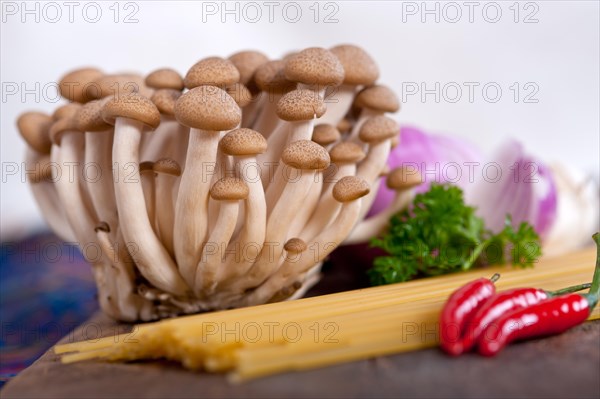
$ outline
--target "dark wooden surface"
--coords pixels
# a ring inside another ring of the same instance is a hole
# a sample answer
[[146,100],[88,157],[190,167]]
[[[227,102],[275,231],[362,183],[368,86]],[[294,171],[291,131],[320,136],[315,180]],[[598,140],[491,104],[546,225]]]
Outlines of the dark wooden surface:
[[[600,398],[600,321],[586,323],[559,336],[516,344],[509,347],[496,358],[490,359],[471,354],[458,358],[449,358],[436,349],[432,349],[333,366],[316,370],[281,374],[237,385],[228,384],[224,375],[188,372],[175,364],[160,362],[113,364],[98,362],[86,362],[67,365],[61,364],[57,356],[49,352],[7,384],[0,394],[0,398],[129,398],[133,397],[164,398],[210,397],[223,398],[235,397],[248,398],[342,397],[473,398]],[[365,281],[350,278],[348,274],[333,267],[328,270],[327,279],[310,293],[315,294],[360,287]],[[97,314],[73,336],[80,337],[82,328],[89,328],[88,332],[100,327],[104,336],[115,332],[115,324],[105,316]],[[73,340],[71,335],[62,341]]]

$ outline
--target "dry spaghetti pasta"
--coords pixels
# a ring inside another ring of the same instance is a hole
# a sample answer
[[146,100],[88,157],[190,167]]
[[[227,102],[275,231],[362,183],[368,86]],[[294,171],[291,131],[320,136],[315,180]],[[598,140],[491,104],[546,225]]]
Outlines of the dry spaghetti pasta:
[[[338,363],[409,351],[434,346],[438,340],[438,314],[449,294],[458,287],[473,279],[499,272],[503,276],[497,284],[499,290],[525,286],[535,286],[551,290],[588,281],[592,278],[595,250],[585,250],[565,258],[542,259],[535,269],[524,270],[501,266],[380,287],[371,288],[285,302],[177,318],[140,326],[134,335],[124,334],[99,340],[64,344],[56,347],[54,352],[63,354],[62,361],[67,363],[91,359],[103,359],[113,361],[159,358],[167,358],[181,362],[187,368],[229,373],[230,379],[236,382],[291,370],[300,370],[325,366]],[[596,309],[589,319],[600,319],[600,310]]]

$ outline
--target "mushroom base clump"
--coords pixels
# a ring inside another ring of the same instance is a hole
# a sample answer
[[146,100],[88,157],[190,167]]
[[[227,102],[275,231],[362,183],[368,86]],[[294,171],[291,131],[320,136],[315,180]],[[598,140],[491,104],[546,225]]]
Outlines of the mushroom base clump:
[[200,60],[183,77],[171,68],[158,69],[144,77],[133,74],[107,74],[93,67],[71,71],[60,80],[61,95],[70,102],[49,115],[37,112],[23,113],[17,124],[28,146],[26,161],[33,193],[50,227],[63,239],[77,242],[92,268],[97,283],[99,300],[102,310],[119,321],[146,321],[198,312],[254,305],[299,298],[320,279],[320,267],[328,255],[345,241],[364,241],[385,228],[386,218],[364,220],[382,178],[394,172],[393,186],[399,197],[387,211],[388,216],[406,205],[412,191],[414,176],[403,179],[400,172],[385,170],[390,148],[398,144],[399,127],[386,114],[399,111],[399,100],[389,88],[376,83],[380,71],[366,51],[352,45],[340,45],[331,49],[309,48],[273,61],[258,51],[241,51],[227,58],[211,57]]

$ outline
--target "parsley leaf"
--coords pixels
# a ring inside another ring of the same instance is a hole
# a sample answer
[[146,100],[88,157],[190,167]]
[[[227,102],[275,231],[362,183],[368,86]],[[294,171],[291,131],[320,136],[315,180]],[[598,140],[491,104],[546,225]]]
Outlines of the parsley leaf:
[[469,269],[475,266],[506,263],[508,258],[515,265],[523,267],[531,266],[542,253],[538,235],[528,223],[524,222],[515,230],[509,215],[505,221],[505,227],[500,233],[494,234],[485,228],[484,221],[475,214],[475,208],[464,203],[462,190],[457,186],[433,184],[428,192],[416,195],[411,207],[391,217],[389,230],[380,237],[372,238],[371,245],[385,250],[388,255],[376,258],[372,268],[368,271],[372,285],[381,285],[405,281],[422,276],[432,276]]

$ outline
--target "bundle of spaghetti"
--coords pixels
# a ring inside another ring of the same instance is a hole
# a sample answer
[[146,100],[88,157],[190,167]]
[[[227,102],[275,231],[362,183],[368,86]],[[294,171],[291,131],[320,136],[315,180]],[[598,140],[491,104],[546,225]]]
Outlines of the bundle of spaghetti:
[[[450,293],[467,282],[480,277],[488,277],[497,272],[503,276],[496,284],[499,290],[530,286],[551,290],[590,281],[593,275],[595,250],[585,250],[565,258],[541,259],[534,269],[515,269],[508,266],[499,266],[402,283],[297,300],[177,318],[139,326],[133,333],[97,340],[64,344],[56,347],[55,352],[64,355],[61,360],[67,363],[91,359],[118,361],[164,358],[179,361],[187,368],[229,373],[231,381],[241,381],[286,371],[314,368],[350,361],[403,352],[434,346],[438,341],[438,318],[440,310]],[[598,308],[590,315],[590,319],[600,318],[600,312]]]

